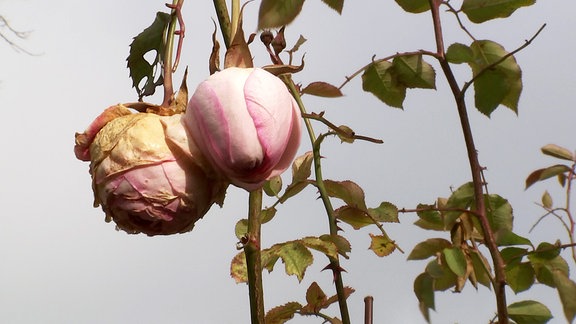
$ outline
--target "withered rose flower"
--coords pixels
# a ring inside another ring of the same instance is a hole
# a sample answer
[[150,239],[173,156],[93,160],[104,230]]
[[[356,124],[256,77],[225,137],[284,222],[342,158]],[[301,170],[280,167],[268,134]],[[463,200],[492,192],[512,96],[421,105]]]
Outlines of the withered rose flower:
[[193,228],[195,222],[207,212],[214,202],[222,204],[227,184],[218,178],[188,135],[181,122],[182,113],[169,116],[161,116],[151,113],[133,113],[121,104],[106,109],[88,128],[83,134],[76,134],[75,154],[77,158],[84,161],[89,161],[95,199],[95,207],[101,205],[106,214],[106,221],[114,220],[118,228],[132,234],[143,233],[150,235],[164,235],[187,232]]

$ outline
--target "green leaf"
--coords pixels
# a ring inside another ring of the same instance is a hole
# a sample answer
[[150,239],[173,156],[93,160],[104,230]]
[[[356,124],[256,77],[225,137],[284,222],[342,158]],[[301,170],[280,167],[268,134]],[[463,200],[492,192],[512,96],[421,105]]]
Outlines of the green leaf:
[[408,88],[414,88],[435,89],[435,72],[432,66],[423,60],[422,55],[412,55],[408,56],[400,56],[393,59],[393,67],[396,72],[398,80],[405,86]]
[[491,280],[489,272],[490,270],[490,266],[488,262],[483,255],[478,252],[471,252],[470,255],[474,272],[475,278],[476,276],[476,281],[483,285],[487,287],[491,287]]
[[528,239],[518,235],[507,229],[501,229],[495,233],[495,237],[497,245],[500,246],[523,245],[527,245],[532,246],[532,242]]
[[461,9],[473,23],[480,23],[497,18],[504,18],[508,17],[519,8],[525,6],[529,6],[535,3],[537,0],[464,0]]
[[558,158],[570,161],[574,161],[575,159],[573,153],[569,150],[560,146],[553,144],[548,144],[541,148],[541,150],[543,154]]
[[428,322],[430,321],[429,314],[429,309],[435,310],[435,304],[433,282],[433,278],[426,273],[422,273],[414,280],[414,284],[413,289],[416,296],[419,302],[419,307],[421,312]]
[[536,301],[528,300],[514,303],[508,306],[509,317],[513,320],[518,324],[540,324],[547,323],[552,317],[550,310],[544,305]]
[[[469,63],[473,73],[476,78],[474,82],[475,98],[476,107],[483,113],[488,116],[501,104],[507,107],[517,113],[517,106],[522,89],[521,70],[513,56],[508,56],[509,53],[499,44],[495,42],[487,40],[479,40],[473,42],[470,47],[474,56],[474,60]],[[506,56],[508,57],[497,65],[487,70],[488,66],[499,61]]]
[[466,63],[471,63],[474,59],[474,54],[472,50],[466,45],[459,43],[454,43],[449,46],[446,53],[446,58],[448,62],[457,64]]
[[512,247],[509,247],[502,249],[500,253],[504,261],[504,263],[510,266],[511,265],[517,264],[521,262],[524,256],[528,255],[528,250],[525,248]]
[[468,209],[471,205],[474,200],[474,188],[472,182],[468,182],[461,186],[452,193],[447,202],[446,205],[447,208],[453,208]]
[[538,246],[535,251],[534,250],[531,254],[536,257],[540,259],[550,260],[554,259],[560,255],[561,250],[559,246],[547,242],[543,242],[538,245]]
[[462,250],[459,248],[453,247],[455,248],[447,248],[443,250],[443,254],[446,260],[447,264],[451,271],[458,276],[462,277],[466,275],[467,263],[465,256]]
[[313,282],[307,290],[306,295],[306,300],[308,304],[305,307],[309,308],[315,311],[317,311],[324,308],[325,304],[327,300],[327,296],[319,286],[316,282]]
[[506,280],[511,289],[517,294],[520,292],[527,290],[534,284],[535,278],[535,273],[533,268],[529,262],[524,262],[522,263],[518,263],[511,266],[506,266],[505,270]]
[[313,257],[311,253],[305,245],[299,241],[293,241],[289,242],[276,244],[270,248],[272,254],[279,256],[285,265],[285,270],[288,275],[295,275],[299,281],[302,281],[306,270],[313,262]]
[[395,0],[400,7],[407,12],[414,13],[421,13],[426,11],[430,9],[429,1],[427,0]]
[[342,14],[343,7],[344,3],[344,0],[321,0],[331,8],[340,14]]
[[447,240],[439,238],[431,238],[417,244],[411,252],[407,259],[410,260],[423,260],[433,256],[435,256],[446,248],[448,248],[452,246],[451,242]]
[[313,249],[325,254],[328,258],[336,259],[338,256],[338,251],[337,247],[335,243],[329,240],[324,240],[318,237],[306,237],[300,240],[307,247]]
[[[269,248],[261,250],[262,260],[262,266],[270,272],[273,271],[274,265],[280,258],[285,265],[285,270],[288,275],[295,275],[301,282],[307,269],[313,262],[313,257],[311,253],[301,240],[295,240],[276,244]],[[239,252],[233,259],[231,263],[231,275],[237,283],[246,282],[248,279],[247,275],[246,260],[244,252]]]
[[446,229],[444,225],[444,220],[439,211],[432,209],[436,208],[436,205],[418,204],[417,207],[417,214],[420,219],[415,222],[414,224],[424,229],[442,231]]
[[272,178],[265,182],[263,188],[266,195],[273,197],[278,195],[282,188],[282,179],[279,175]]
[[543,207],[547,209],[551,209],[553,205],[553,200],[551,196],[547,190],[543,193],[541,200],[542,202]]
[[414,224],[415,225],[423,229],[430,230],[440,231],[444,231],[445,229],[443,224],[434,223],[429,221],[425,219],[419,219],[415,221]]
[[391,63],[387,61],[381,61],[379,62],[375,62],[369,65],[362,75],[362,86],[363,90],[371,93],[387,105],[398,108],[401,108],[406,95],[406,87],[399,82]]
[[272,220],[275,215],[277,210],[273,207],[269,207],[262,210],[260,214],[261,223],[264,224]]
[[299,182],[294,182],[289,185],[286,189],[282,196],[281,196],[279,200],[282,204],[283,203],[288,199],[294,196],[299,193],[308,186],[309,182],[307,181],[297,181]]
[[[472,182],[468,182],[461,186],[453,192],[446,202],[445,208],[450,208],[463,210],[467,210],[471,206],[474,201],[474,188]],[[444,220],[445,228],[452,228],[455,221],[461,216],[463,212],[458,210],[459,211],[450,211],[442,213]]]
[[502,103],[504,99],[511,90],[511,86],[507,81],[505,73],[498,70],[489,70],[486,71],[474,81],[475,97],[475,106],[479,111],[488,116]]
[[427,272],[431,273],[432,271],[436,272],[437,276],[438,277],[434,277],[434,290],[439,291],[444,291],[453,287],[458,283],[458,278],[450,269],[445,263],[438,260],[433,260],[427,265],[426,270]]
[[536,279],[541,283],[551,287],[556,288],[556,283],[554,282],[553,273],[555,271],[560,271],[567,276],[569,275],[569,268],[567,263],[560,255],[552,259],[543,258],[538,256],[538,254],[529,254],[528,257],[535,271],[536,275]]
[[292,22],[301,11],[304,1],[305,0],[262,0],[259,10],[258,25],[259,30],[284,26]]
[[285,304],[280,306],[278,306],[273,308],[266,313],[265,319],[265,323],[270,324],[282,324],[288,321],[294,317],[294,314],[302,308],[301,304],[297,302],[289,302]]
[[[155,93],[155,87],[163,85],[163,79],[160,72],[164,54],[164,47],[163,42],[165,31],[170,21],[170,14],[161,12],[157,12],[154,22],[135,37],[130,45],[130,51],[127,59],[127,63],[133,83],[133,87],[135,87],[140,100],[145,96],[149,96]],[[149,52],[155,52],[154,58],[152,62],[148,62],[144,56]],[[140,89],[141,81],[145,79],[144,85]]]
[[396,248],[395,242],[390,239],[387,235],[377,235],[369,234],[371,238],[371,244],[369,248],[371,250],[378,256],[381,257],[387,256],[393,252]]
[[388,222],[399,223],[398,212],[398,208],[394,204],[387,202],[383,202],[376,208],[369,208],[368,213],[375,219],[380,222]]
[[242,219],[238,221],[235,226],[235,234],[238,239],[242,239],[247,234],[248,230],[248,220],[246,219]]
[[558,291],[559,296],[561,301],[566,319],[571,323],[573,322],[576,315],[576,283],[569,278],[566,274],[558,270],[552,272],[553,279]]
[[325,234],[321,236],[320,235],[320,239],[324,241],[328,241],[333,243],[337,248],[338,253],[347,259],[349,258],[347,254],[347,253],[351,252],[351,245],[349,241],[345,238],[342,236],[338,235],[332,236],[334,235]]
[[302,94],[307,94],[322,97],[332,98],[339,97],[343,96],[343,95],[339,88],[335,86],[325,82],[312,82],[301,90]]
[[347,205],[351,207],[356,208],[363,210],[367,209],[365,202],[365,198],[363,189],[355,183],[348,180],[342,181],[324,180],[324,184],[329,196],[337,198],[343,200]]
[[293,183],[306,180],[311,176],[311,168],[313,160],[313,151],[309,151],[295,159],[292,165],[292,181]]
[[429,262],[428,263],[425,268],[425,272],[435,279],[439,279],[445,276],[445,271],[440,263],[438,259],[434,259]]
[[500,196],[495,194],[485,195],[486,212],[486,216],[490,223],[492,230],[496,232],[503,230],[512,231],[513,224],[513,220],[512,207],[507,200]]
[[534,171],[527,177],[525,189],[529,188],[532,185],[537,182],[556,176],[560,175],[567,172],[569,172],[572,170],[568,166],[564,165],[557,164],[546,168],[539,169]]
[[373,220],[368,217],[366,211],[357,208],[351,207],[346,205],[336,209],[334,212],[337,219],[348,224],[357,230],[363,227],[374,224]]
[[247,268],[245,255],[243,251],[235,256],[231,261],[230,272],[231,277],[238,283],[242,283],[247,282],[248,278],[247,273]]

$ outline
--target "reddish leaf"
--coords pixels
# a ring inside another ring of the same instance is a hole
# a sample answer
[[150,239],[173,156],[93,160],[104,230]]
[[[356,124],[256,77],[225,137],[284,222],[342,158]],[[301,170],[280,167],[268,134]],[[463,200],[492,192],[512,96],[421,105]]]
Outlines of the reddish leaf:
[[342,92],[335,86],[325,82],[313,82],[311,83],[303,89],[302,88],[302,93],[316,96],[325,97],[339,97],[343,96]]
[[302,308],[301,304],[297,302],[289,302],[285,304],[280,306],[278,306],[273,308],[266,313],[265,319],[265,323],[270,324],[282,324],[288,321],[294,317],[294,314]]
[[526,182],[526,189],[535,183],[555,176],[560,175],[566,172],[570,172],[572,170],[568,166],[559,164],[555,165],[545,168],[539,169],[533,172],[527,177]]

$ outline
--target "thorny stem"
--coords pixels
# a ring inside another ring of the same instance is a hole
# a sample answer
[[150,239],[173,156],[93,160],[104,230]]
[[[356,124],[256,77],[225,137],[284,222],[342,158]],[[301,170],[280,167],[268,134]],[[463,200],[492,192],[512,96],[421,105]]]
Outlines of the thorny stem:
[[[260,216],[262,208],[262,188],[250,192],[249,198],[249,208],[247,233],[243,243],[246,261],[248,281],[251,321],[252,324],[265,324],[265,316],[264,295],[262,279],[261,240],[261,220]],[[231,43],[232,34],[230,20],[227,7],[225,0],[214,0],[214,7],[218,17],[219,23],[227,50]],[[239,6],[239,0],[233,0],[233,21],[236,25],[239,18],[239,12],[235,13]]]
[[[185,29],[183,19],[181,14],[181,10],[184,0],[173,0],[173,4],[165,4],[168,8],[172,9],[171,14],[171,19],[165,38],[165,55],[163,63],[164,93],[163,101],[160,107],[169,107],[173,99],[174,89],[172,75],[178,65],[182,43],[184,36],[184,31]],[[177,55],[173,66],[172,60],[174,49],[174,35],[179,35],[179,41],[177,51]],[[181,29],[176,31],[177,22],[179,24]]]
[[446,77],[455,99],[465,142],[471,171],[474,190],[474,196],[477,208],[476,213],[484,234],[485,243],[491,255],[494,266],[495,277],[494,284],[494,291],[496,299],[498,318],[498,324],[508,324],[508,315],[505,290],[506,282],[504,268],[505,264],[499,251],[491,228],[486,215],[486,209],[484,198],[482,175],[482,168],[479,162],[478,155],[474,142],[470,122],[468,118],[466,104],[464,98],[463,92],[459,87],[458,83],[445,56],[442,28],[439,12],[439,8],[442,2],[441,0],[429,0],[433,21],[435,37],[437,48],[437,58]]
[[261,249],[261,225],[260,214],[262,206],[262,189],[258,189],[251,192],[249,198],[248,228],[245,240],[244,249],[246,260],[248,279],[250,307],[251,313],[251,324],[264,324],[265,312],[263,295],[262,272]]
[[[329,221],[330,235],[334,237],[338,235],[338,228],[337,221],[335,217],[334,209],[329,198],[323,179],[321,165],[321,157],[319,149],[315,144],[317,139],[310,121],[308,118],[304,118],[305,125],[313,148],[313,156],[315,176],[316,186],[319,190],[320,196],[325,208]],[[344,324],[350,324],[350,317],[342,277],[343,270],[337,258],[333,259],[331,257],[330,263],[326,268],[332,270],[338,298],[341,319]],[[300,97],[299,92],[289,74],[283,74],[280,77],[287,86],[295,99],[303,115],[307,114],[305,107]]]

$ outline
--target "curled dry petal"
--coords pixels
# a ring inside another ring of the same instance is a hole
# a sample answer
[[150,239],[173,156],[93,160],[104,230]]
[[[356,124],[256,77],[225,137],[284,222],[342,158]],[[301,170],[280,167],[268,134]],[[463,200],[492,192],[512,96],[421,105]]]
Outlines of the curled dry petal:
[[131,114],[131,111],[122,105],[116,105],[108,108],[94,120],[84,133],[76,133],[75,138],[75,146],[74,150],[77,158],[83,161],[90,161],[90,145],[100,130],[110,121],[118,117]]
[[234,184],[247,190],[253,190],[261,186],[267,179],[280,174],[288,168],[298,149],[301,135],[300,112],[296,103],[281,80],[266,71],[256,68],[228,68],[213,75],[199,85],[191,99],[184,117],[184,122],[198,146],[207,158],[221,172]]
[[[115,118],[110,118],[110,112],[117,110],[109,108],[93,123],[84,134],[77,134],[75,151],[79,159],[89,158],[95,197],[95,206],[101,205],[106,214],[107,221],[113,220],[118,228],[130,233],[143,233],[151,235],[182,233],[191,230],[195,222],[205,214],[214,202],[222,202],[226,186],[223,181],[213,179],[214,172],[210,169],[194,143],[188,141],[189,137],[181,122],[181,114],[162,116],[150,113],[121,114]],[[86,155],[86,147],[90,148]]]

